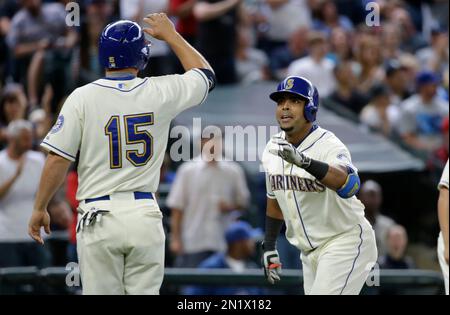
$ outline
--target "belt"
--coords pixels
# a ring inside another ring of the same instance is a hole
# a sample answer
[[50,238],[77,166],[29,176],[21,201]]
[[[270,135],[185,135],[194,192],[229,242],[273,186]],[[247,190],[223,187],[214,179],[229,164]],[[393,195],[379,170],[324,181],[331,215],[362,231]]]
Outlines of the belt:
[[[154,199],[153,194],[149,192],[134,192],[134,198],[135,200],[148,199]],[[104,195],[106,196],[103,196],[95,198],[85,199],[85,204],[97,201],[102,201],[109,200],[111,199],[109,195]]]

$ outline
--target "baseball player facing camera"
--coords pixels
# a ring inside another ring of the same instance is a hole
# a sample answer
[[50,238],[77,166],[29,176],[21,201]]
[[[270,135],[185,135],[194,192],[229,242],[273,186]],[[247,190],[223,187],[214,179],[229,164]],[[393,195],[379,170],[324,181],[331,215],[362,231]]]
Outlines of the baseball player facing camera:
[[[201,104],[215,85],[215,76],[208,62],[176,32],[174,26],[165,14],[150,14],[143,20],[150,26],[143,29],[136,23],[124,19],[105,26],[99,42],[99,59],[105,70],[105,77],[74,90],[64,104],[56,123],[41,145],[50,152],[46,161],[29,226],[29,235],[42,245],[40,230],[43,226],[46,233],[50,233],[50,220],[47,210],[48,201],[63,182],[70,164],[79,153],[79,185],[76,198],[80,201],[77,231],[77,248],[84,294],[158,294],[163,278],[165,236],[162,225],[162,215],[154,195],[159,184],[159,174],[167,144],[170,122],[178,114],[188,108]],[[182,75],[142,78],[137,77],[138,71],[145,69],[151,50],[145,39],[144,33],[168,43],[181,62],[186,72]]]
[[263,154],[262,163],[266,172],[267,208],[265,239],[263,245],[263,262],[266,279],[273,284],[280,280],[281,264],[276,247],[276,239],[284,222],[286,226],[286,236],[290,243],[301,251],[301,257],[303,268],[305,294],[359,294],[377,258],[377,252],[374,232],[370,224],[364,217],[364,206],[355,196],[359,189],[360,183],[356,167],[352,164],[350,153],[346,147],[333,133],[318,126],[315,122],[319,104],[318,90],[307,79],[300,77],[288,77],[278,85],[277,91],[271,94],[270,98],[277,103],[276,118],[282,131],[274,136],[268,143]]

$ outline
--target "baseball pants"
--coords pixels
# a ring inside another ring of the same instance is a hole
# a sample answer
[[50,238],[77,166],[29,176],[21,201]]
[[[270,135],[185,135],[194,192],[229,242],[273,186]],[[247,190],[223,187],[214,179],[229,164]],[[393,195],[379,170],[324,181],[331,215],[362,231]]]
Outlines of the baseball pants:
[[438,242],[438,247],[437,247],[439,263],[444,277],[445,289],[446,295],[449,295],[449,266],[444,257],[444,240],[441,232],[439,235]]
[[372,268],[375,264],[377,259],[377,251],[374,231],[368,222],[363,222],[354,227],[354,228],[331,239],[320,247],[306,254],[301,253],[301,258],[303,266],[304,286],[305,295],[355,295],[359,294]]
[[165,236],[162,224],[162,214],[157,203],[154,199],[147,199],[135,200],[132,193],[117,193],[110,196],[110,200],[98,201],[89,203],[81,202],[79,209],[79,220],[82,213],[94,208],[111,211],[102,216],[100,221],[85,227],[77,233],[77,248],[83,291],[84,295],[122,295],[126,294],[143,295],[158,295],[163,280],[164,270],[164,250]]

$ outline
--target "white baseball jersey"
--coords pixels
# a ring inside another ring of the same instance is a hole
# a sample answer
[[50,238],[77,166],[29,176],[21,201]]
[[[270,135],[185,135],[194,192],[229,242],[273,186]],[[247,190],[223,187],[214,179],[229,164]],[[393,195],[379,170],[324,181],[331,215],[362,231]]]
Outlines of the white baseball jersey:
[[[276,144],[269,140],[263,154],[262,161],[266,174],[266,180],[267,198],[276,199],[282,211],[286,224],[286,236],[290,243],[306,253],[318,247],[331,238],[344,232],[352,230],[357,225],[365,221],[364,216],[364,205],[354,196],[345,200],[338,196],[336,192],[328,188],[305,170],[287,162],[269,152],[269,149],[278,149]],[[307,136],[298,147],[297,150],[312,158],[332,165],[341,164],[352,167],[357,172],[356,168],[352,165],[350,153],[346,147],[333,133],[322,128],[318,127]],[[285,133],[281,132],[274,136],[285,138]]]
[[[445,244],[443,235],[441,230],[438,239],[438,245],[437,249],[439,262],[441,268],[444,276],[444,280],[445,288],[446,295],[449,295],[449,266],[444,256],[445,250]],[[445,188],[449,189],[449,160],[447,162],[442,175],[440,181],[438,185],[438,189]]]
[[438,188],[446,187],[448,190],[449,186],[449,161],[447,161],[447,162],[442,175],[439,183]]
[[77,200],[99,197],[117,192],[156,192],[158,186],[161,166],[166,148],[171,120],[183,110],[202,103],[206,98],[209,88],[208,80],[205,74],[197,69],[193,69],[182,75],[172,75],[140,79],[135,77],[111,79],[101,79],[76,89],[66,100],[56,123],[41,144],[45,148],[74,162],[79,152],[79,163],[78,167],[79,183],[77,194]]

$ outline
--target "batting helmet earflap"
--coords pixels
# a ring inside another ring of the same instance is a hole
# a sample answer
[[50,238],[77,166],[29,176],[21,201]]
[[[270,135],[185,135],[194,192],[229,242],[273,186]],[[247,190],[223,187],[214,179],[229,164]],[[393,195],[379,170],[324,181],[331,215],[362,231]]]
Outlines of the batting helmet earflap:
[[142,29],[137,23],[127,20],[120,20],[107,25],[102,32],[99,42],[99,61],[101,66],[106,69],[112,69],[135,68],[142,71],[146,66],[150,56],[150,44],[146,43],[144,33]]
[[315,122],[319,104],[319,94],[317,89],[308,79],[301,77],[294,76],[290,76],[278,84],[277,91],[270,94],[270,98],[274,101],[277,102],[281,96],[287,93],[299,96],[305,99],[306,101],[304,109],[304,115],[305,119],[309,122]]

